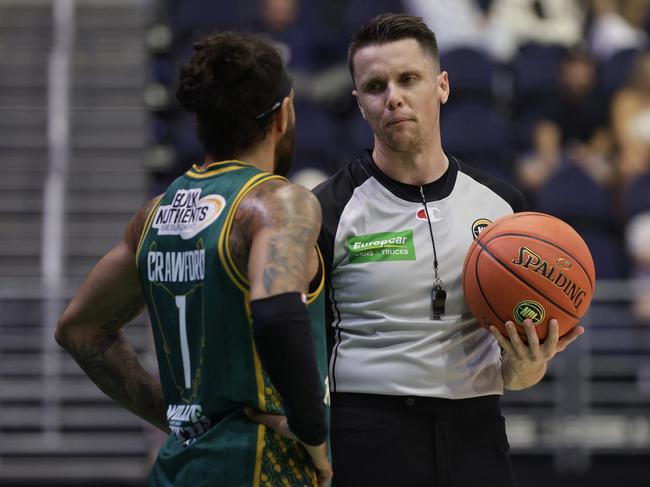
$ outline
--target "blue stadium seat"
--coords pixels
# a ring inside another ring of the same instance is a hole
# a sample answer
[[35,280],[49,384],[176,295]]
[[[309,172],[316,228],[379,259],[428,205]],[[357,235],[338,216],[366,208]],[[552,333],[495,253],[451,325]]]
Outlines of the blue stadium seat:
[[508,164],[507,123],[505,117],[488,102],[462,100],[455,103],[443,106],[441,116],[441,126],[443,145],[448,152],[477,167],[489,173],[506,180],[512,181],[512,172]]
[[361,26],[366,24],[370,19],[377,15],[388,12],[404,12],[405,8],[400,0],[354,0],[345,2],[342,14],[341,22],[344,32],[347,32],[348,37],[356,32]]
[[513,68],[515,99],[522,100],[543,96],[552,95],[558,88],[558,69],[561,61],[566,52],[564,47],[556,45],[528,44],[521,47],[513,63]]
[[514,92],[512,110],[514,120],[511,141],[512,145],[520,152],[530,150],[532,143],[532,131],[536,123],[544,114],[549,100],[556,95],[558,89],[559,67],[561,61],[566,52],[565,48],[555,45],[528,44],[521,47],[512,65],[513,75],[513,86]]
[[624,49],[614,54],[606,61],[599,66],[599,91],[607,98],[611,97],[614,92],[626,84],[632,71],[636,57],[640,52],[636,49]]
[[227,0],[176,0],[169,3],[169,13],[170,25],[175,37],[184,39],[190,37],[194,31],[210,32],[221,29],[245,29],[250,27],[259,8],[257,2],[235,2]]
[[441,108],[441,125],[443,145],[449,152],[469,155],[475,155],[492,158],[501,156],[506,148],[506,120],[490,103],[471,101],[463,101]]
[[347,116],[344,122],[343,139],[343,144],[347,153],[347,160],[357,157],[361,152],[367,149],[372,149],[374,144],[373,139],[373,134],[367,122],[363,118],[356,108],[354,111]]
[[183,164],[187,162],[194,163],[198,163],[202,162],[204,157],[202,147],[196,134],[196,130],[192,114],[185,111],[178,113],[172,123],[172,142],[179,162]]
[[327,108],[316,104],[304,101],[295,101],[295,109],[297,122],[295,144],[296,159],[295,163],[296,169],[304,167],[319,167],[329,174],[340,156],[339,151],[341,142],[339,130],[339,125]]
[[482,97],[487,99],[491,99],[493,94],[493,68],[492,63],[487,54],[479,50],[467,47],[453,49],[444,53],[441,58],[441,65],[442,69],[448,71],[449,75],[452,97],[451,102],[470,96]]
[[626,276],[628,265],[623,246],[621,228],[612,204],[612,197],[608,190],[595,181],[579,167],[570,164],[557,171],[536,194],[537,210],[560,218],[572,226],[580,234],[587,244],[593,256],[598,278],[622,278]]

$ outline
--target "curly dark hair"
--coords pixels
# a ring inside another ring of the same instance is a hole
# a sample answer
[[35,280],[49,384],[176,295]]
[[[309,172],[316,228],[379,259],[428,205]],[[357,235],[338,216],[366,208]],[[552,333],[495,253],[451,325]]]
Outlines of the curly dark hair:
[[258,117],[274,105],[283,79],[284,67],[280,54],[270,41],[260,35],[229,32],[220,32],[208,36],[194,44],[194,54],[189,62],[181,67],[177,97],[181,105],[195,116],[198,136],[205,151],[217,160],[233,159],[235,155],[262,140],[270,128],[275,112],[269,112],[267,116]]
[[398,13],[386,13],[374,17],[355,34],[349,46],[348,53],[348,65],[354,81],[354,69],[353,58],[357,51],[370,45],[383,44],[404,39],[415,39],[425,51],[430,54],[435,61],[439,63],[439,52],[435,35],[425,23],[421,17]]

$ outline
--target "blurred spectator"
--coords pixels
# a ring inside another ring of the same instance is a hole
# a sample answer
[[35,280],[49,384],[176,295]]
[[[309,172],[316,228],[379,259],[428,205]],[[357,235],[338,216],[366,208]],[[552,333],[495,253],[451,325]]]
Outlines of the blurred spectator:
[[617,52],[626,49],[638,49],[644,47],[647,41],[647,35],[642,29],[648,15],[648,0],[591,0],[590,4],[592,17],[589,35],[591,52],[599,59],[606,60]]
[[341,137],[337,117],[338,113],[348,110],[351,98],[352,85],[345,60],[345,41],[332,34],[331,23],[337,6],[326,2],[291,0],[259,0],[259,18],[255,30],[268,34],[275,42],[281,52],[294,81],[296,118],[300,121],[296,133],[294,171],[311,170],[323,171],[328,174],[338,169],[337,160]]
[[[278,44],[281,44],[281,39],[285,37],[297,36],[299,41],[309,41],[307,34],[296,23],[298,11],[298,7],[297,0],[265,0],[261,2],[260,11],[260,15],[261,29],[272,35]],[[302,66],[310,64],[312,60],[308,55],[296,56],[294,52],[289,51],[289,45],[282,50],[286,64],[297,64]],[[287,43],[292,44],[292,47],[302,47],[293,39],[288,39]],[[302,53],[308,50],[303,48],[309,46],[310,42],[304,42]]]
[[496,61],[507,62],[513,58],[520,46],[529,43],[557,44],[571,48],[581,40],[584,11],[578,0],[404,0],[405,6],[409,12],[422,17],[436,34],[441,53],[451,49],[462,47],[471,47],[487,51]]
[[632,217],[639,213],[650,211],[650,171],[647,171],[636,177],[624,186],[623,202],[622,200],[625,218],[629,220]]
[[640,55],[636,61],[630,82],[614,96],[611,111],[611,122],[619,152],[617,159],[617,166],[624,183],[632,179],[649,168],[650,148],[650,51]]
[[577,0],[493,0],[490,11],[491,20],[496,38],[492,41],[495,48],[494,54],[497,58],[504,61],[512,58],[516,53],[519,47],[528,43],[553,44],[572,48],[581,42],[585,13],[582,3]]
[[326,180],[330,176],[321,170],[316,168],[305,168],[307,169],[302,169],[294,173],[292,177],[290,178],[293,183],[298,184],[310,190],[311,190]]
[[635,315],[639,320],[650,323],[650,210],[638,214],[629,221],[626,227],[626,241],[629,254],[632,259],[633,267],[632,271],[634,300],[633,309]]
[[492,37],[492,31],[487,9],[491,0],[486,1],[476,0],[404,0],[404,6],[409,13],[422,17],[431,29],[435,32],[439,49],[442,55],[447,51],[459,48],[470,47],[477,49],[491,51],[490,44]]
[[608,157],[611,150],[611,135],[608,126],[608,118],[607,107],[597,92],[596,66],[594,60],[582,51],[570,51],[563,60],[559,69],[559,90],[556,96],[551,99],[541,120],[536,124],[533,134],[533,153],[521,160],[518,169],[519,181],[523,188],[534,192],[565,162],[577,164],[596,181],[602,185],[609,186],[614,182],[614,172]]
[[255,30],[267,33],[273,39],[280,50],[287,65],[295,69],[314,69],[316,60],[314,54],[314,36],[310,34],[308,26],[299,22],[299,0],[260,0],[259,20]]
[[332,35],[328,27],[331,7],[324,2],[317,2],[294,0],[259,0],[259,19],[255,26],[255,30],[268,34],[277,44],[293,77],[297,98],[317,103],[324,103],[335,107],[342,98],[349,98],[352,87],[345,60],[345,42]]

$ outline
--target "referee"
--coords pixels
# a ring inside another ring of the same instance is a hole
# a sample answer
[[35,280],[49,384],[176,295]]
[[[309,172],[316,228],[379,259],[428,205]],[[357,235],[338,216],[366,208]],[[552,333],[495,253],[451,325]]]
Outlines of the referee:
[[533,386],[544,377],[547,362],[585,331],[580,325],[558,341],[558,322],[552,319],[548,339],[540,345],[531,322],[525,324],[528,345],[520,339],[512,323],[507,324],[508,336],[481,328],[464,303],[461,276],[464,257],[473,239],[487,224],[504,215],[527,210],[521,192],[444,152],[440,140],[440,108],[450,97],[449,73],[441,71],[435,35],[420,18],[399,14],[386,14],[376,17],[358,31],[349,48],[348,58],[358,107],[374,133],[374,147],[315,189],[323,210],[323,225],[319,241],[326,267],[330,331],[330,384],[332,395],[332,443],[335,487],[381,486],[504,487],[515,485],[500,402],[503,389],[521,389]]

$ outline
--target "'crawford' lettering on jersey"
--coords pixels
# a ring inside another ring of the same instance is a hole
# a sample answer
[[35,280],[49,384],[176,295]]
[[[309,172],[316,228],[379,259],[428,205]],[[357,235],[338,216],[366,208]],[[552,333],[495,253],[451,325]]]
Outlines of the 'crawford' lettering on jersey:
[[192,238],[209,225],[219,216],[225,206],[225,200],[221,195],[212,194],[200,199],[201,189],[192,189],[188,190],[178,189],[175,194],[171,205],[160,205],[154,217],[152,227],[158,230],[158,235],[178,235],[184,239]]
[[553,283],[566,294],[572,302],[576,310],[581,305],[586,294],[579,286],[554,266],[550,264],[539,255],[532,250],[526,247],[520,247],[518,257],[512,260],[512,263],[540,274]]
[[191,251],[171,252],[149,251],[147,254],[147,261],[148,277],[149,281],[162,282],[175,282],[198,281],[203,280],[205,275],[205,249]]

